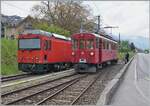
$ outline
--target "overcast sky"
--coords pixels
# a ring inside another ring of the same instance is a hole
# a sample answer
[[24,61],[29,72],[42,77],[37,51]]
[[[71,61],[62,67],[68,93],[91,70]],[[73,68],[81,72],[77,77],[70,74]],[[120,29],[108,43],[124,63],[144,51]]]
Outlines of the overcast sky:
[[[149,35],[149,1],[84,1],[84,4],[89,6],[91,9],[94,16],[101,15],[103,25],[105,26],[109,25],[114,26],[119,26],[119,29],[113,29],[113,33],[116,34],[120,33],[119,32],[124,35],[141,36],[148,37]],[[18,15],[22,17],[26,17],[27,15],[31,13],[30,10],[33,5],[38,4],[41,2],[39,1],[2,1],[1,4],[1,12],[6,15]]]

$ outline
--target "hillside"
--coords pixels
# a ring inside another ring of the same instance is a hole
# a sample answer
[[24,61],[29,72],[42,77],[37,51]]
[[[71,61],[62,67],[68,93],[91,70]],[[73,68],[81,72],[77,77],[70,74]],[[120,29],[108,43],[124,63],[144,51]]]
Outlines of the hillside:
[[[144,37],[140,36],[129,36],[121,35],[121,38],[119,39],[123,40],[127,40],[131,43],[132,41],[134,43],[136,47],[141,49],[144,50],[149,48],[149,38]],[[118,36],[113,36],[114,38],[118,40]]]
[[5,39],[1,39],[1,74],[4,75],[8,75],[20,73],[20,71],[18,71],[17,60],[17,40],[11,40]]

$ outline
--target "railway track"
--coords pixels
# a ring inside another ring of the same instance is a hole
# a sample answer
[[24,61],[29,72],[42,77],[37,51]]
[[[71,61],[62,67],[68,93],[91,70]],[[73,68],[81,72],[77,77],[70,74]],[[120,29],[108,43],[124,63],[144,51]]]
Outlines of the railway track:
[[[18,105],[18,102],[25,100],[31,97],[32,99],[32,97],[40,94],[47,91],[60,87],[66,84],[71,83],[71,82],[81,78],[85,76],[86,75],[79,75],[73,74],[75,75],[68,76],[62,77],[64,78],[55,79],[55,80],[42,83],[41,84],[32,86],[18,90],[6,93],[1,95],[2,100],[2,104],[6,104],[7,105],[11,104],[15,104],[17,103]],[[21,93],[26,93],[22,98],[20,95]],[[31,92],[33,93],[28,93],[28,96],[27,94],[26,96],[27,92]],[[19,98],[16,97],[16,95],[19,95]],[[15,99],[14,100],[12,99],[15,95]]]
[[[60,98],[62,95],[61,96],[62,91],[64,93],[64,91],[68,91],[72,92],[72,93],[68,95],[68,94],[62,94],[67,96],[66,101],[67,101],[66,104],[72,104],[76,103],[76,102],[89,87],[92,86],[95,81],[99,78],[100,74],[100,72],[98,75],[94,74],[95,75],[77,75],[77,77],[70,79],[67,80],[67,81],[59,83],[60,84],[56,84],[56,83],[52,86],[48,87],[45,89],[40,90],[37,92],[35,92],[29,95],[23,96],[25,97],[18,98],[14,100],[10,101],[9,100],[6,96],[11,95],[11,94],[16,95],[12,93],[11,93],[4,95],[2,95],[2,101],[5,99],[3,98],[8,99],[6,100],[10,102],[4,103],[2,103],[6,105],[19,104],[35,104],[37,105],[44,104],[49,100],[55,100],[56,105],[57,104],[61,104],[60,102],[64,101],[65,100],[60,100],[56,98],[59,94]],[[74,99],[70,101],[67,100],[71,98],[72,98]],[[70,91],[69,89],[73,90],[74,88],[74,91]],[[42,98],[39,98],[39,96],[41,96],[42,94]],[[50,82],[46,83],[48,84],[49,83],[50,85]],[[75,90],[79,90],[78,92]],[[79,87],[74,87],[77,86]],[[50,102],[49,104],[51,104]],[[63,102],[62,104],[64,104]],[[77,88],[79,89],[76,89]],[[75,96],[72,96],[73,95]]]
[[[28,88],[20,89],[19,91],[11,92],[7,94],[2,94],[1,96],[2,100],[2,104],[9,105],[71,105],[78,104],[76,105],[86,104],[85,99],[90,100],[90,95],[93,98],[91,95],[97,95],[96,93],[94,94],[94,92],[96,89],[101,91],[98,94],[103,90],[105,85],[111,78],[112,77],[110,73],[112,73],[109,68],[106,68],[95,74],[78,74],[70,76],[68,76],[51,81],[43,83],[44,84],[35,85]],[[97,89],[97,85],[99,85],[100,88]],[[114,73],[113,72],[114,75],[113,76],[116,74]],[[92,98],[91,100],[94,101]]]
[[[90,88],[99,77],[100,75],[99,73],[94,79],[93,77],[90,81],[88,77],[88,80],[78,80],[71,83],[67,85],[53,94],[50,95],[37,103],[36,105],[43,105],[50,104],[59,105],[63,104],[62,105],[66,104],[67,105],[71,105],[75,104],[80,97],[85,93],[83,92],[86,92],[88,88]],[[78,86],[79,87],[74,87],[74,86]],[[71,92],[70,90],[71,88]],[[77,95],[74,95],[75,94]]]
[[65,86],[59,90],[52,94],[48,96],[42,100],[35,104],[38,105],[72,105],[76,104],[76,103],[79,99],[97,80],[101,75],[103,73],[101,72],[98,73],[100,74],[88,75],[88,77],[80,79],[80,80],[73,82],[72,83]]
[[20,75],[15,75],[9,76],[1,77],[1,82],[5,82],[13,80],[15,80],[28,77],[29,76],[31,76],[31,74],[18,74]]

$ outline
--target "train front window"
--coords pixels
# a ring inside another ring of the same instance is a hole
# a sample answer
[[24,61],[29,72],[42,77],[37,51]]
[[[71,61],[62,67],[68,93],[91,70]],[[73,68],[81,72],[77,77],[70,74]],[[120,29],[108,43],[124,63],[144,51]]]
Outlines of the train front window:
[[40,39],[19,39],[18,45],[19,43],[19,49],[40,49]]
[[88,40],[86,42],[87,49],[94,49],[94,40],[92,39]]
[[73,44],[72,49],[76,50],[78,46],[78,41],[74,39],[73,41],[72,39],[72,46]]
[[86,40],[81,39],[79,42],[79,49],[84,49],[85,41]]

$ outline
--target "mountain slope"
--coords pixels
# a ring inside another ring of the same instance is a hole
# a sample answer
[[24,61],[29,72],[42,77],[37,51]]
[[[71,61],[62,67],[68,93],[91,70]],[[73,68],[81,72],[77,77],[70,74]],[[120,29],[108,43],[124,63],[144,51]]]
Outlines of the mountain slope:
[[[149,38],[144,37],[140,36],[129,36],[121,35],[120,40],[127,40],[131,43],[132,41],[134,43],[136,47],[144,50],[144,49],[148,49],[149,47]],[[112,36],[117,40],[118,40],[118,36]]]

